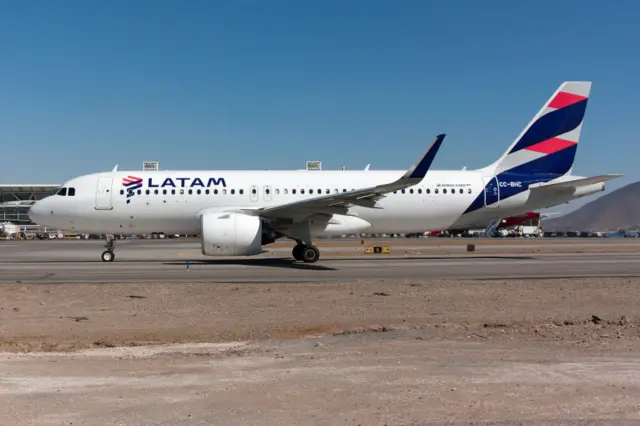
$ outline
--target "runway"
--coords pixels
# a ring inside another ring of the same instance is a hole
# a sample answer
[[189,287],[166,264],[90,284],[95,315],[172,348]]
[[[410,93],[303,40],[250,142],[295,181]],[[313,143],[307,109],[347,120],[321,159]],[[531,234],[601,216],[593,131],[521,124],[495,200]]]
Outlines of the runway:
[[[104,243],[94,240],[74,241],[39,241],[9,242],[0,244],[0,283],[8,284],[17,283],[57,284],[70,283],[232,283],[341,282],[357,280],[494,279],[516,279],[594,277],[640,277],[640,249],[632,249],[636,242],[625,241],[623,245],[632,252],[600,252],[580,253],[581,249],[595,244],[590,241],[581,244],[577,242],[573,253],[538,253],[539,247],[551,248],[550,244],[511,244],[515,247],[527,246],[531,253],[510,254],[509,246],[484,244],[474,253],[464,253],[464,241],[451,252],[442,253],[442,247],[428,246],[412,246],[413,240],[406,240],[407,247],[397,246],[392,254],[362,255],[363,246],[323,248],[320,261],[315,264],[304,264],[288,259],[290,248],[276,248],[265,254],[255,257],[210,258],[200,255],[199,243],[192,241],[136,240],[117,242],[115,262],[105,263],[98,260]],[[501,253],[492,253],[491,248],[500,247]]]

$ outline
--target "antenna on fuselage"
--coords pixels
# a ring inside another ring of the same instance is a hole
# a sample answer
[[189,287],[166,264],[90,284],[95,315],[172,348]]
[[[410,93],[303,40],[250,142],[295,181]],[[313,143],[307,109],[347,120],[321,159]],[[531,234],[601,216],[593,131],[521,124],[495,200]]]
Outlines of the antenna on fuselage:
[[117,171],[118,167],[118,165],[116,164],[112,171],[115,172]]

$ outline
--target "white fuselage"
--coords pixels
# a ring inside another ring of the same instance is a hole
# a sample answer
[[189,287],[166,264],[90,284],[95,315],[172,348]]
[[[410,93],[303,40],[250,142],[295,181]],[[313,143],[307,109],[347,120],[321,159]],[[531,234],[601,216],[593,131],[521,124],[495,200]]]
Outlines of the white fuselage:
[[[73,188],[73,196],[53,195],[37,202],[30,214],[34,222],[58,229],[86,233],[103,233],[144,234],[154,232],[163,232],[173,234],[198,234],[200,230],[200,213],[205,209],[252,209],[289,203],[300,200],[392,182],[402,176],[405,171],[300,171],[160,171],[144,172],[134,171],[97,173],[73,179],[64,184],[63,188]],[[545,197],[531,196],[531,191],[526,190],[495,203],[467,212],[468,208],[478,196],[484,196],[485,186],[492,176],[483,176],[483,171],[443,171],[433,170],[417,185],[388,195],[381,199],[375,208],[357,206],[350,208],[348,214],[360,219],[337,228],[314,230],[314,237],[351,233],[409,233],[471,225],[564,203],[605,189],[603,183],[580,187],[573,192],[553,193]],[[128,190],[123,184],[132,182],[134,189]]]

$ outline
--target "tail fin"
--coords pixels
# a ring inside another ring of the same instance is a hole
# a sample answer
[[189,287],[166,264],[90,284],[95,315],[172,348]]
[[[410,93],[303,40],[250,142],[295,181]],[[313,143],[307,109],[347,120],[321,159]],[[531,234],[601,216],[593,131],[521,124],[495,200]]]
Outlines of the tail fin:
[[591,82],[564,82],[549,99],[499,160],[485,169],[495,176],[505,172],[517,174],[530,175],[539,174],[561,176],[571,172],[578,144],[591,87]]

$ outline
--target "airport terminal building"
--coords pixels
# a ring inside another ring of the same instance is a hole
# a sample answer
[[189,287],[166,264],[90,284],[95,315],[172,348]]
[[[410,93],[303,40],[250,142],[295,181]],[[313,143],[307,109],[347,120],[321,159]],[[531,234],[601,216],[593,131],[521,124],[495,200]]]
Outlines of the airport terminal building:
[[48,184],[34,185],[12,185],[0,185],[0,222],[10,222],[17,225],[28,225],[32,223],[28,215],[29,208],[36,201],[54,194],[59,185]]

